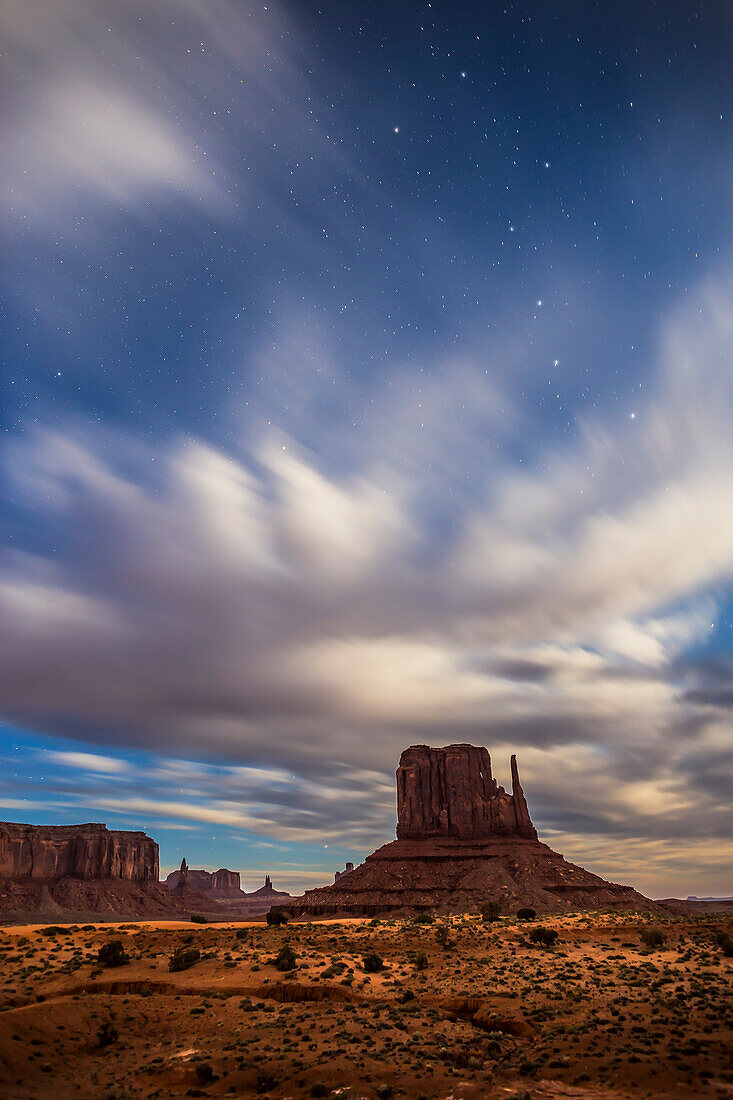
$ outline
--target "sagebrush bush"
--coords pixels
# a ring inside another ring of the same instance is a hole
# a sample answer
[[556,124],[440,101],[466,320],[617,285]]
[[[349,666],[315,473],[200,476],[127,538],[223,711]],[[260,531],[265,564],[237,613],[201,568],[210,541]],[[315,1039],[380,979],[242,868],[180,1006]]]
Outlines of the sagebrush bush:
[[362,961],[365,972],[370,973],[377,972],[383,969],[384,965],[382,957],[374,951],[371,951],[363,956]]
[[640,937],[643,944],[650,948],[661,948],[665,943],[665,936],[661,929],[652,926],[652,928],[644,929],[640,932]]
[[122,966],[130,962],[130,958],[124,948],[122,941],[118,939],[114,939],[104,944],[98,951],[98,963],[104,967],[110,968]]
[[500,914],[500,906],[498,902],[492,900],[488,900],[482,905],[480,911],[481,917],[484,922],[494,922],[499,920]]
[[297,963],[297,957],[292,947],[288,944],[282,946],[273,963],[277,969],[284,972],[295,970]]
[[546,947],[552,947],[557,942],[558,936],[558,932],[553,929],[549,929],[543,926],[539,926],[530,930],[529,937],[530,942]]
[[97,1034],[98,1046],[105,1047],[118,1041],[119,1035],[118,1030],[112,1022],[105,1022],[99,1028]]
[[525,920],[527,921],[534,920],[537,914],[533,908],[529,907],[523,907],[518,910],[516,915],[519,920]]
[[733,957],[733,940],[728,933],[720,931],[716,933],[716,942],[726,957]]
[[445,951],[456,945],[455,941],[450,938],[448,926],[442,925],[435,931],[435,937],[436,941]]
[[169,970],[172,972],[178,972],[189,968],[199,961],[200,957],[200,952],[198,948],[192,947],[181,947],[176,949],[169,959]]

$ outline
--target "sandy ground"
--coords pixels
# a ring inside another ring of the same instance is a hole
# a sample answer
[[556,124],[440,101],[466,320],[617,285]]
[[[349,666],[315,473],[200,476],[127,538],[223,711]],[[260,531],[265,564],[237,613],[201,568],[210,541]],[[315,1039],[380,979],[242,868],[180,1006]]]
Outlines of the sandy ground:
[[[733,962],[715,945],[715,931],[733,932],[731,917],[684,917],[654,922],[666,934],[665,948],[649,951],[639,939],[650,918],[640,915],[594,914],[544,919],[542,924],[559,932],[558,944],[549,950],[527,942],[532,925],[508,919],[489,925],[470,915],[423,925],[398,920],[301,923],[274,930],[252,922],[205,926],[176,921],[70,926],[48,935],[41,925],[0,928],[0,1097],[112,1099],[239,1096],[373,1098],[578,1098],[602,1100],[648,1097],[733,1097]],[[99,948],[115,939],[121,940],[130,961],[110,969],[99,964]],[[187,970],[170,972],[169,957],[179,947],[196,947],[201,958]],[[296,970],[279,972],[272,960],[286,943],[296,952]],[[363,956],[377,951],[385,968],[367,973]]]

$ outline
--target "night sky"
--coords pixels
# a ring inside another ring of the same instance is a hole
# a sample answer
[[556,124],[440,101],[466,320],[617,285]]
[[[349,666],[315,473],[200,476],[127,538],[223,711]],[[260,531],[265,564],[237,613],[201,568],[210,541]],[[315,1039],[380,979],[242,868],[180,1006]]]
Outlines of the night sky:
[[103,821],[116,828],[145,828],[159,841],[164,872],[179,864],[240,869],[250,890],[268,873],[285,890],[317,885],[394,835],[394,767],[407,744],[464,741],[488,746],[499,782],[509,783],[509,754],[515,750],[539,835],[571,860],[656,896],[733,893],[733,251],[733,8],[729,2],[267,3],[236,0],[0,0],[3,350],[0,396],[0,817],[40,823]]

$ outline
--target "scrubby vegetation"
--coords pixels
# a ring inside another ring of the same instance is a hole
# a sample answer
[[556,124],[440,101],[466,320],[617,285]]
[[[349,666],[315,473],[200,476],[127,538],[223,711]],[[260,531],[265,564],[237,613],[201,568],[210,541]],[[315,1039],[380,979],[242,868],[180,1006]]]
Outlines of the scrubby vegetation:
[[104,944],[98,951],[98,961],[100,965],[106,968],[112,968],[125,965],[130,962],[130,958],[125,949],[121,940],[117,939],[113,939]]
[[543,926],[538,926],[529,931],[529,938],[530,942],[544,947],[552,947],[557,942],[558,936],[558,932],[553,929],[549,929]]
[[281,948],[273,963],[277,969],[284,972],[296,970],[297,957],[293,949],[289,944],[285,944]]
[[287,924],[289,920],[288,914],[281,907],[274,907],[266,914],[266,922],[268,926],[277,927]]
[[172,972],[177,972],[185,970],[191,967],[200,960],[200,952],[198,948],[192,947],[178,947],[170,957],[169,962],[169,970]]
[[99,1047],[105,1047],[113,1044],[117,1042],[119,1038],[119,1031],[112,1022],[108,1021],[100,1026],[97,1033],[97,1039]]
[[373,950],[363,955],[362,960],[364,971],[368,973],[372,973],[380,971],[384,968],[384,963],[382,958],[377,952]]
[[530,921],[536,919],[536,911],[530,907],[522,907],[516,912],[517,919],[525,921]]
[[647,948],[654,949],[658,949],[664,946],[665,942],[665,936],[662,929],[655,927],[642,929],[640,933],[640,938],[642,942]]

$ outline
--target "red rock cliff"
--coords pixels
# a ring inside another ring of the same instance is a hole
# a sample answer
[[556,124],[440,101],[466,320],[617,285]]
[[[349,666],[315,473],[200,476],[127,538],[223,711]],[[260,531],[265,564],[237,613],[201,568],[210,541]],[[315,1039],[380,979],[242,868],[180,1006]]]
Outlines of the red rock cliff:
[[536,840],[537,834],[531,821],[519,778],[516,759],[513,755],[511,764],[513,789],[510,795],[493,778],[489,753],[482,747],[459,744],[440,748],[432,748],[422,745],[410,747],[402,753],[396,775],[398,816],[397,835],[399,839],[419,839],[442,836],[466,839],[514,835]]
[[114,879],[135,882],[159,881],[158,844],[143,832],[109,831],[105,825],[96,823],[70,826],[39,826],[0,822],[0,878],[53,882],[66,876],[82,879]]
[[217,893],[237,893],[241,890],[239,873],[223,868],[221,868],[211,874],[211,891]]

